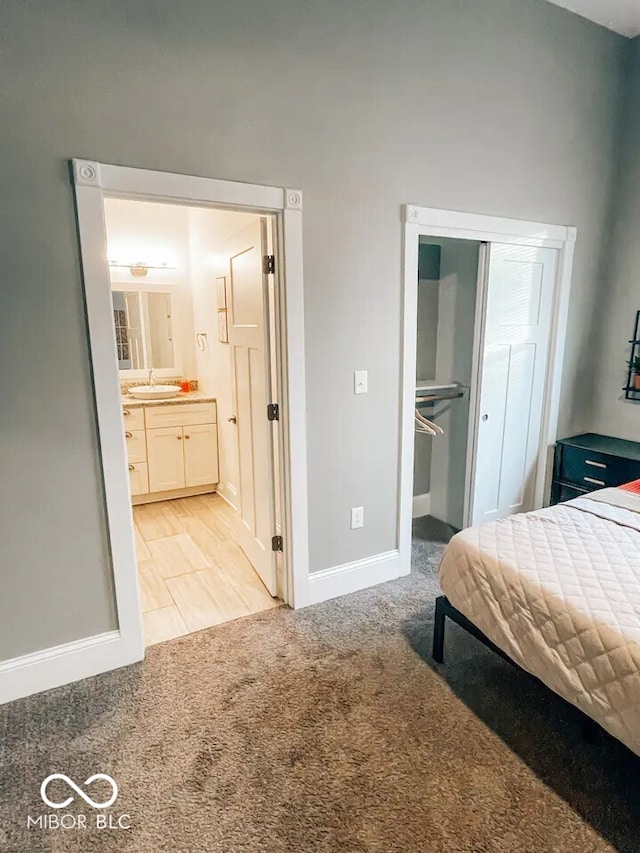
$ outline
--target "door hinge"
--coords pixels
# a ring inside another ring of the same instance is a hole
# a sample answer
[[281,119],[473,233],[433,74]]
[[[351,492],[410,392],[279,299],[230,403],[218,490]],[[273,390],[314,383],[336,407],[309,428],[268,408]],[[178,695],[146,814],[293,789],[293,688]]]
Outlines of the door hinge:
[[275,273],[275,255],[264,255],[263,258],[263,270],[264,274],[271,274]]
[[279,421],[279,404],[275,403],[271,403],[267,405],[267,416],[269,421]]
[[272,537],[272,550],[275,552],[283,552],[283,537],[280,535],[276,535]]

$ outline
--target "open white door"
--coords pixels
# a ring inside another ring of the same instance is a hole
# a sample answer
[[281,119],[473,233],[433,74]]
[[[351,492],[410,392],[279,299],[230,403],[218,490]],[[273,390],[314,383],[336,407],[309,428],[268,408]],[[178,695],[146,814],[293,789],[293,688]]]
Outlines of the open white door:
[[270,384],[268,305],[267,291],[268,277],[263,271],[263,259],[267,252],[266,220],[258,218],[233,237],[226,248],[229,254],[228,328],[233,380],[235,388],[239,467],[239,494],[238,507],[239,521],[238,542],[272,596],[277,593],[275,553],[272,549],[272,538],[275,533],[274,504],[273,453],[270,423],[267,418]]
[[475,437],[470,522],[476,524],[533,509],[537,468],[540,458],[541,433],[558,253],[556,249],[540,248],[521,245],[492,243],[489,247],[489,261],[486,285],[486,311],[480,365],[479,388],[475,416]]

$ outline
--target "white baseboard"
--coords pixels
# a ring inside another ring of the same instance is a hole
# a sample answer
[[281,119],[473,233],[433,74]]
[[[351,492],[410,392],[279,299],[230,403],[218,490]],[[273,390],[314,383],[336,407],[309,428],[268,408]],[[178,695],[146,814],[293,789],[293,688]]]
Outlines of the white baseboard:
[[68,643],[0,662],[0,704],[57,687],[127,665],[134,662],[119,631],[116,630],[73,642]]
[[361,560],[341,565],[314,573],[309,576],[309,604],[314,604],[373,586],[400,576],[407,573],[401,567],[399,551],[395,550]]
[[237,511],[238,507],[238,489],[229,482],[220,482],[217,487],[217,493],[230,505],[232,509]]
[[418,518],[423,517],[430,514],[431,497],[429,492],[425,494],[417,495],[413,496],[413,505],[412,518]]

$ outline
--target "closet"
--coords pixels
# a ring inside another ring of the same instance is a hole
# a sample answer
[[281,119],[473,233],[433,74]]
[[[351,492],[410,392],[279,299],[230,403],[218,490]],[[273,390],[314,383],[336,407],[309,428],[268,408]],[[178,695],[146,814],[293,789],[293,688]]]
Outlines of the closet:
[[533,508],[540,447],[545,383],[548,366],[558,250],[515,244],[487,243],[462,239],[421,237],[419,247],[415,449],[414,458],[414,517],[429,516],[456,529]]
[[416,400],[416,411],[442,428],[444,435],[431,436],[416,431],[414,465],[414,516],[428,515],[457,529],[463,528],[466,468],[473,360],[473,347],[478,273],[481,244],[473,241],[429,238],[420,244],[419,259]]

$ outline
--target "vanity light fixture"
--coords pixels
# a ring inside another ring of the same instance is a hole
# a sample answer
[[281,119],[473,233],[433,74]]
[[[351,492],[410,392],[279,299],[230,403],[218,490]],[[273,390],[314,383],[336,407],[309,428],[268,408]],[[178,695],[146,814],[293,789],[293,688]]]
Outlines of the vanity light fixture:
[[141,261],[137,261],[132,263],[127,263],[109,259],[109,267],[118,268],[128,268],[130,273],[134,277],[145,277],[150,269],[167,270],[175,270],[176,266],[165,262],[157,264],[152,264]]

